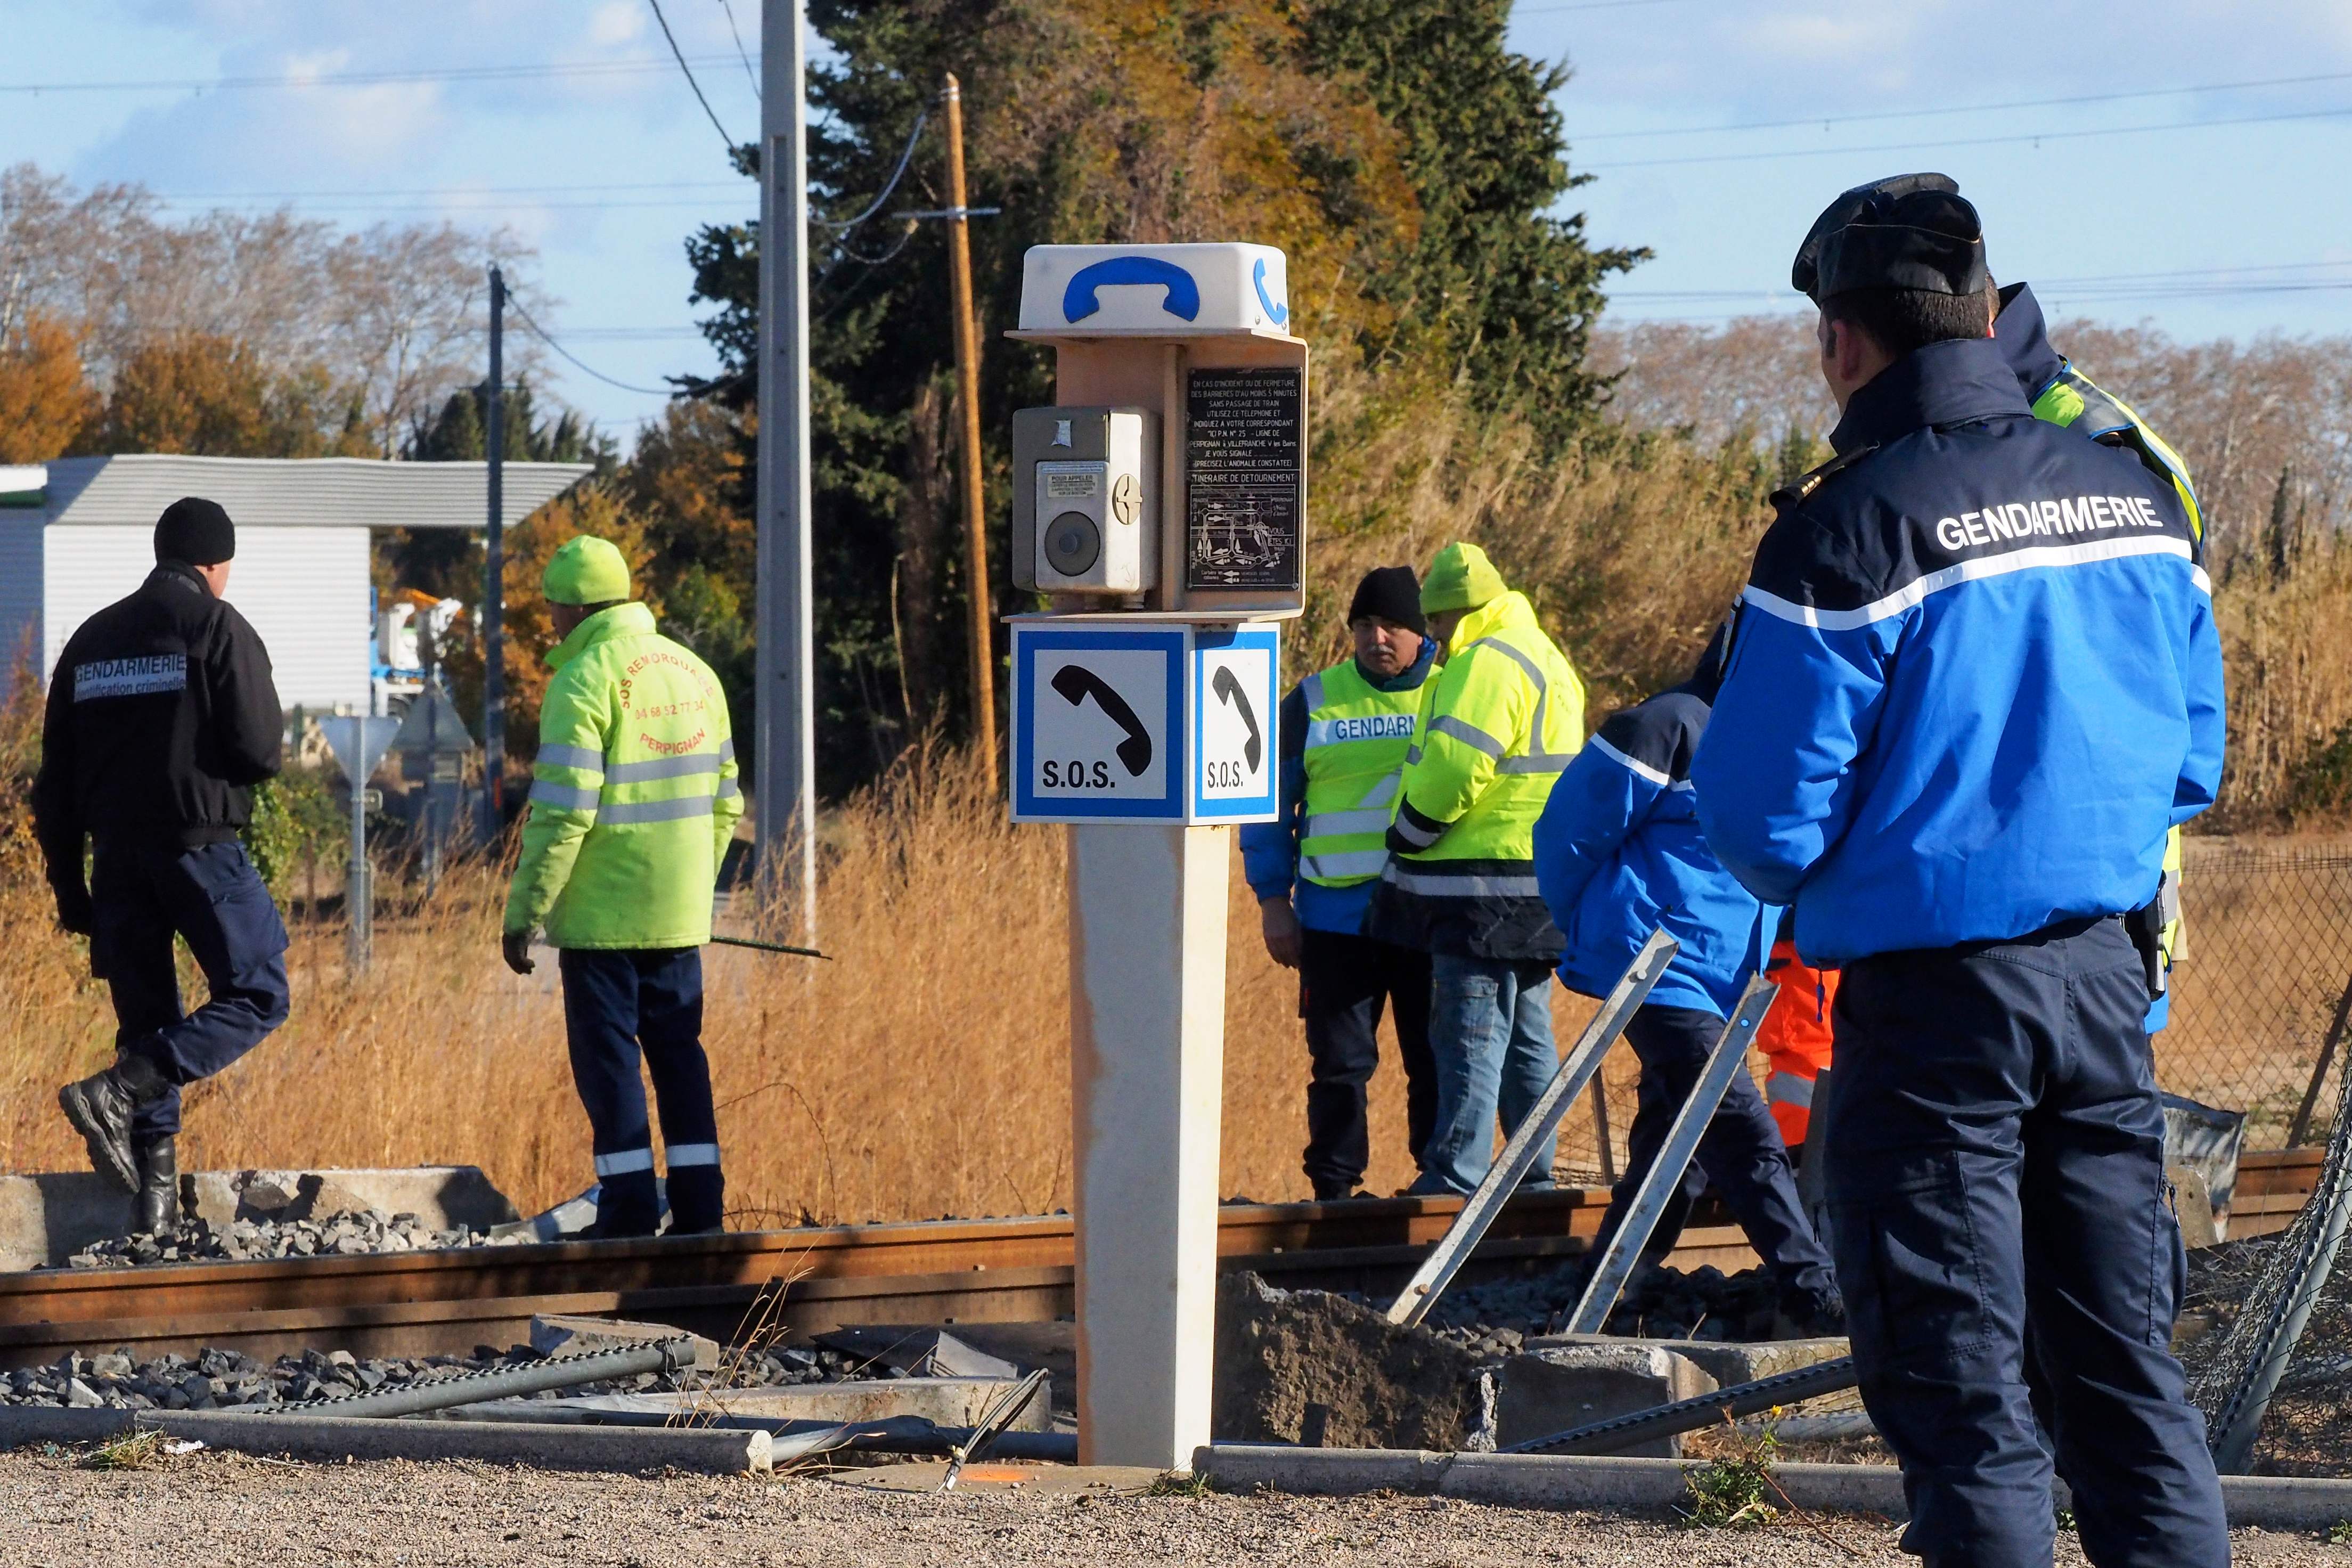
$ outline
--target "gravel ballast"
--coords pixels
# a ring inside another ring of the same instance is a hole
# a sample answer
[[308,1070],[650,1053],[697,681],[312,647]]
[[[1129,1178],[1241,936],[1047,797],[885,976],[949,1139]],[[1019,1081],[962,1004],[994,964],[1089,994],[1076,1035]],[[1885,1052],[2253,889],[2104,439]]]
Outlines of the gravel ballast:
[[[11,1528],[0,1541],[0,1564],[77,1568],[143,1561],[267,1564],[661,1564],[688,1563],[898,1568],[953,1563],[1129,1564],[1458,1565],[1463,1568],[1789,1568],[1833,1563],[1909,1568],[1889,1524],[1850,1517],[1824,1522],[1839,1547],[1801,1523],[1739,1532],[1693,1532],[1661,1520],[1517,1510],[1431,1499],[1150,1496],[1128,1489],[1075,1496],[974,1489],[896,1495],[816,1479],[541,1473],[469,1462],[288,1465],[200,1452],[143,1472],[80,1469],[69,1455],[0,1454],[0,1485],[19,1500]],[[2234,1561],[2250,1568],[2317,1568],[2343,1563],[2346,1551],[2309,1536],[2246,1531],[2233,1535]],[[2062,1538],[2056,1562],[2070,1568],[2084,1562],[2072,1537]]]

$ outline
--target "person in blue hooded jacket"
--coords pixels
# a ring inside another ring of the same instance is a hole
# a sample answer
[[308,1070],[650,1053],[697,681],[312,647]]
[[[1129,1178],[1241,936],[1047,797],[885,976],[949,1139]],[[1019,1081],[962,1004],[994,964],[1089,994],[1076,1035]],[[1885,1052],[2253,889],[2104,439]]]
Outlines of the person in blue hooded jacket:
[[2068,1482],[2084,1555],[2103,1568],[2208,1568],[2231,1557],[2214,1461],[2169,1339],[2186,1265],[2167,1204],[2162,1119],[2146,1025],[2155,963],[2124,923],[2158,896],[2169,831],[2212,805],[2225,744],[2221,658],[2198,542],[2177,489],[2134,457],[2038,419],[1991,333],[1997,301],[1977,212],[1937,174],[1855,188],[1831,204],[1798,252],[1791,281],[1818,303],[1822,373],[1841,409],[1832,461],[1780,492],[1737,613],[1723,689],[1691,771],[1708,845],[1759,900],[1794,905],[1796,945],[1807,961],[1842,965],[1824,1152],[1832,1238],[1864,1403],[1903,1468],[1910,1516],[1903,1547],[1933,1562],[2047,1567],[2054,1542],[2053,1456],[2038,1439],[2026,1358],[2051,1393],[2055,1472]]
[[[1534,831],[1538,886],[1567,944],[1557,972],[1568,989],[1597,998],[1607,994],[1654,929],[1663,926],[1679,949],[1624,1030],[1642,1067],[1625,1167],[1594,1243],[1594,1256],[1613,1237],[1701,1074],[1743,989],[1758,970],[1777,918],[1722,867],[1700,831],[1688,765],[1708,722],[1726,640],[1718,631],[1690,679],[1611,716],[1562,773]],[[1723,1196],[1779,1287],[1780,1311],[1799,1331],[1815,1335],[1845,1331],[1829,1256],[1803,1213],[1785,1144],[1751,1076],[1737,1074],[1696,1150],[1694,1173],[1680,1184],[1644,1247],[1645,1258],[1670,1251],[1697,1194],[1710,1185]]]

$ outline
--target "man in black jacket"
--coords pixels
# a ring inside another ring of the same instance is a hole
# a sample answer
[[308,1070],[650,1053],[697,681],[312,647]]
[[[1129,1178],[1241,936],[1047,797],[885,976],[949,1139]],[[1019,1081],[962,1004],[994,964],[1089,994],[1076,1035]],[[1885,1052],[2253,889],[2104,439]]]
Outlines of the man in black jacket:
[[[286,928],[237,837],[250,816],[249,787],[279,772],[283,720],[266,649],[249,624],[222,598],[236,548],[233,521],[216,502],[186,497],[163,511],[154,534],[157,566],[137,592],[90,616],[68,642],[52,676],[33,811],[63,928],[89,937],[93,973],[109,983],[119,1022],[114,1065],[58,1092],[61,1108],[86,1141],[94,1168],[139,1197],[138,1229],[168,1232],[179,1223],[174,1139],[180,1124],[180,1086],[226,1069],[287,1017]],[[183,937],[208,983],[209,1000],[194,1013],[184,1013],[173,963],[173,935]],[[84,839],[93,847],[89,880],[84,879]]]

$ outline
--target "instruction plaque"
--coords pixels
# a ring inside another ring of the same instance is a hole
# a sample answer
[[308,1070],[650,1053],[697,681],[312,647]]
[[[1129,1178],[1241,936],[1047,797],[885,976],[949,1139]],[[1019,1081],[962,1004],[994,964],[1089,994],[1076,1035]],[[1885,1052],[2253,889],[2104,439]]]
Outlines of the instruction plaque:
[[1302,372],[1297,369],[1193,369],[1188,375],[1186,454],[1186,586],[1194,590],[1297,590],[1300,585],[1304,477]]

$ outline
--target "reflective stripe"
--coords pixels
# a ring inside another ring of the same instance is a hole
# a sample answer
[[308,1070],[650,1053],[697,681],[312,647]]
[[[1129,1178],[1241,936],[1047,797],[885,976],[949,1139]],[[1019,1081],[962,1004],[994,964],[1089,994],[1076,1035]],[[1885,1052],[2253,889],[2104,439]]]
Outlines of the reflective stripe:
[[1538,883],[1535,876],[1445,875],[1406,870],[1392,863],[1386,873],[1386,879],[1403,891],[1426,896],[1456,897],[1539,897]]
[[705,752],[658,757],[647,760],[611,764],[605,781],[611,784],[637,783],[719,773],[722,760],[717,753]]
[[712,796],[696,795],[677,799],[648,802],[614,803],[604,805],[600,815],[600,826],[654,823],[711,816],[713,809]]
[[1362,798],[1359,805],[1363,807],[1388,806],[1392,805],[1402,786],[1402,769],[1384,775]]
[[1441,824],[1425,828],[1415,824],[1406,816],[1400,814],[1390,825],[1391,829],[1416,849],[1423,849],[1434,844],[1444,834],[1446,825]]
[[1972,558],[1927,574],[1895,593],[1853,610],[1825,610],[1783,599],[1750,584],[1743,592],[1741,600],[1777,618],[1795,624],[1828,631],[1854,630],[1908,610],[1932,595],[1958,584],[2030,570],[2064,568],[2136,557],[2170,555],[2190,563],[2190,578],[2200,592],[2210,595],[2210,581],[2202,567],[2195,565],[2191,545],[2176,538],[2146,536],[2105,540],[2067,546],[2036,546],[1992,556]]
[[603,753],[587,748],[558,743],[543,743],[539,747],[535,761],[539,763],[573,768],[593,773],[602,773],[605,764]]
[[1326,813],[1308,816],[1304,822],[1303,836],[1307,837],[1386,831],[1391,813],[1383,806],[1375,808]]
[[1445,715],[1434,719],[1430,725],[1431,733],[1449,735],[1496,760],[1503,758],[1507,749],[1506,742],[1452,715]]
[[594,1172],[600,1178],[651,1171],[654,1167],[654,1155],[650,1147],[594,1156]]
[[1423,757],[1423,751],[1419,743],[1409,746],[1406,755],[1406,762],[1408,766],[1419,763]]
[[740,793],[738,777],[730,776],[721,780],[716,797],[720,800],[729,800],[740,798]]
[[[1471,648],[1492,647],[1513,659],[1536,687],[1538,700],[1529,737],[1530,748],[1541,748],[1548,730],[1549,680],[1541,666],[1525,652],[1492,636],[1472,644]],[[1563,772],[1571,756],[1544,753],[1537,750],[1521,761],[1523,765],[1514,766],[1509,761],[1502,763],[1497,772],[1542,773]]]
[[1791,1073],[1776,1071],[1768,1078],[1767,1097],[1769,1102],[1809,1110],[1813,1100],[1815,1080]]
[[1307,676],[1302,683],[1304,705],[1310,715],[1326,705],[1321,672],[1318,671]]
[[532,804],[544,805],[553,808],[592,810],[597,807],[601,794],[595,785],[578,786],[535,779],[528,798]]
[[722,762],[734,760],[736,752],[731,737],[721,742],[719,753]]
[[1497,763],[1497,773],[1515,774],[1560,773],[1573,760],[1573,753],[1534,753],[1525,756],[1506,758]]
[[1586,743],[1643,779],[1663,787],[1669,787],[1674,782],[1666,773],[1634,758],[1596,733]]
[[719,1144],[713,1142],[685,1144],[669,1144],[667,1149],[667,1163],[672,1170],[692,1166],[717,1166],[719,1163]]
[[1382,849],[1303,856],[1301,862],[1302,872],[1311,879],[1361,879],[1379,875],[1388,864],[1388,852]]

